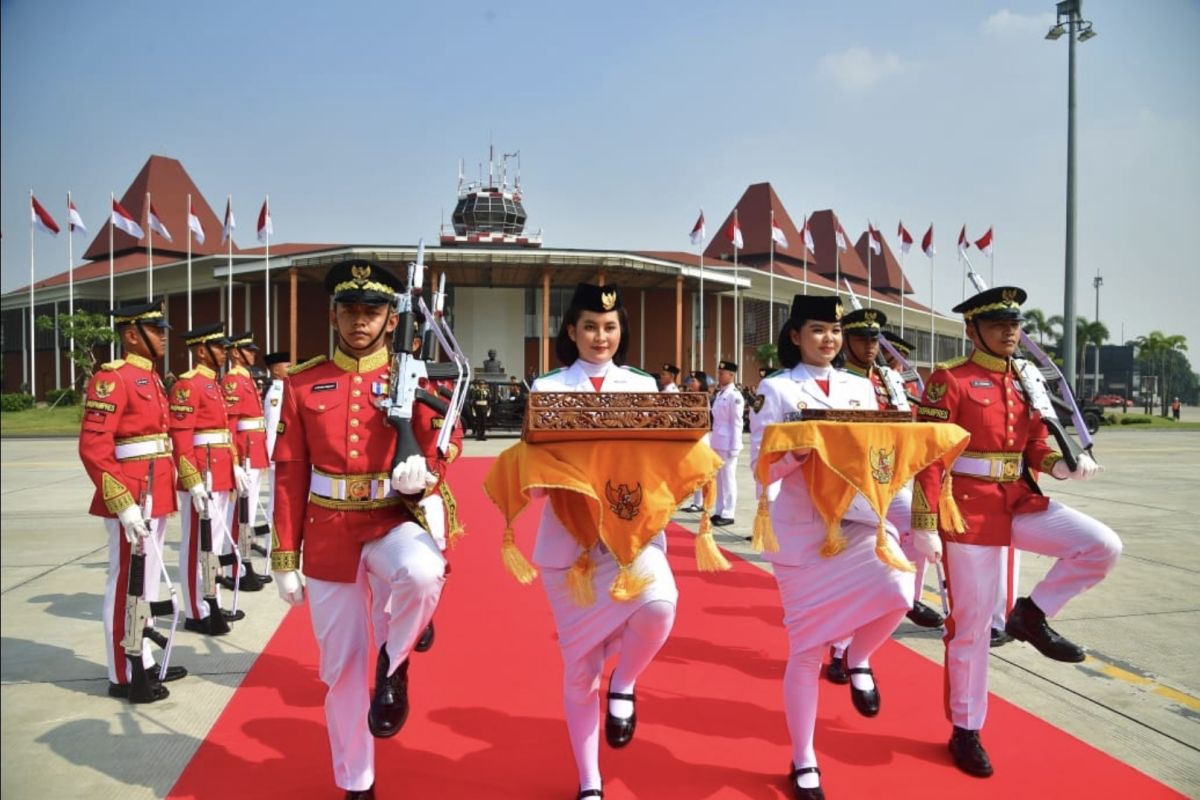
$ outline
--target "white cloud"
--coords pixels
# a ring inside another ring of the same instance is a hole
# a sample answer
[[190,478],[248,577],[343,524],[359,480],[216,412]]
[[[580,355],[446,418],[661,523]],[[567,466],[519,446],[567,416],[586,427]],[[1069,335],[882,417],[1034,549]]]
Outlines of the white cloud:
[[862,92],[868,90],[890,76],[900,73],[906,67],[897,55],[890,53],[874,53],[866,47],[854,46],[839,53],[828,54],[822,57],[820,63],[820,71],[823,76],[833,81],[844,91],[854,93]]
[[1056,20],[1055,14],[1050,12],[1033,14],[1022,14],[1003,9],[992,14],[982,25],[983,31],[988,34],[999,36],[1007,36],[1044,35],[1046,31],[1055,24]]

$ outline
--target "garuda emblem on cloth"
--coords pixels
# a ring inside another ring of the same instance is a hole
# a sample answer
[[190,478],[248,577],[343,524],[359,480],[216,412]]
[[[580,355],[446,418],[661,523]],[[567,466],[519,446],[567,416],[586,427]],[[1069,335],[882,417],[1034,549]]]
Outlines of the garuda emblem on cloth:
[[940,382],[935,382],[928,385],[926,389],[926,399],[931,403],[939,403],[946,393],[947,389],[947,384]]
[[95,394],[98,399],[105,399],[111,395],[115,388],[115,381],[99,381],[95,386]]
[[175,402],[179,404],[183,404],[190,398],[191,390],[186,387],[180,386],[175,389]]
[[869,460],[872,476],[876,482],[882,485],[890,484],[894,476],[895,468],[896,449],[894,445],[889,451],[881,448],[869,448]]
[[224,390],[226,395],[234,395],[237,393],[238,385],[236,381],[231,381],[224,384]]
[[631,491],[626,483],[614,488],[610,481],[606,481],[605,494],[611,509],[618,517],[627,521],[632,520],[638,515],[643,496],[643,490],[640,483]]

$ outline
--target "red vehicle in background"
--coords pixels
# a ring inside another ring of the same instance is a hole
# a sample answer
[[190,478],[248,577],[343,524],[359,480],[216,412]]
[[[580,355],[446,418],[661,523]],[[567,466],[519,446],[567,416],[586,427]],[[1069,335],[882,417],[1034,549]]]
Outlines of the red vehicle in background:
[[1097,395],[1091,402],[1102,407],[1132,407],[1134,402],[1115,394]]

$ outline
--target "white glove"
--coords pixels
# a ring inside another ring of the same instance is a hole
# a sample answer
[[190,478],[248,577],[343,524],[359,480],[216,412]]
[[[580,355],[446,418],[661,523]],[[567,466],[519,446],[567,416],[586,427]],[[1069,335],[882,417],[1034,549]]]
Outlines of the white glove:
[[436,474],[429,472],[424,457],[420,455],[412,455],[402,462],[393,470],[391,480],[392,487],[401,494],[415,494],[424,493],[427,488],[435,484],[437,480]]
[[1056,461],[1051,470],[1052,476],[1060,480],[1072,479],[1081,480],[1089,480],[1102,471],[1103,467],[1097,464],[1091,456],[1086,453],[1081,453],[1078,458],[1076,469],[1071,471],[1064,460]]
[[942,543],[939,535],[936,531],[924,530],[912,530],[912,546],[915,551],[926,558],[930,562],[937,562],[941,560],[943,551]]
[[248,495],[250,482],[247,470],[235,463],[233,466],[233,472],[235,485],[238,495],[244,497]]
[[149,528],[142,515],[141,509],[136,505],[131,505],[118,513],[118,519],[122,526],[125,538],[131,545],[135,545],[139,539],[149,535]]
[[290,606],[300,605],[304,600],[304,586],[299,571],[295,570],[273,572],[275,581],[280,597]]
[[208,502],[208,495],[203,482],[193,485],[189,490],[193,506],[198,515],[205,515]]

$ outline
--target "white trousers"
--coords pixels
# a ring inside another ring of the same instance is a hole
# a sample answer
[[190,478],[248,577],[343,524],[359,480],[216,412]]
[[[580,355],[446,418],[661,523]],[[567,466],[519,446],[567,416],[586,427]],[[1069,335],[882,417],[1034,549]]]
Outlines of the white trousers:
[[730,454],[718,453],[724,460],[724,464],[719,470],[716,477],[716,502],[714,514],[729,519],[734,519],[737,500],[737,482],[736,484],[738,457],[736,453]]
[[1004,547],[1000,562],[1000,571],[996,603],[993,613],[991,627],[996,629],[1003,630],[1007,621],[1007,617],[1018,594],[1020,550],[1009,547]]
[[[391,595],[386,578],[369,572],[367,577],[371,594],[371,619],[374,641],[379,644],[387,642],[391,599]],[[429,532],[441,553],[445,552],[447,546],[445,505],[441,495],[435,494],[422,499],[419,504],[425,514]]]
[[388,591],[390,606],[385,632],[391,672],[407,659],[413,645],[434,614],[443,587],[445,562],[433,538],[416,523],[406,522],[382,537],[363,545],[356,580],[351,583],[307,579],[308,601],[313,628],[320,650],[319,676],[328,688],[324,704],[336,786],[344,790],[365,790],[374,783],[374,738],[368,730],[367,719],[377,649],[372,647],[371,593],[370,578],[377,578]]
[[[179,577],[184,616],[193,619],[206,619],[209,615],[209,610],[203,596],[200,550],[200,522],[189,492],[178,492],[178,501],[181,511],[182,535],[179,556]],[[224,542],[229,538],[226,527],[227,509],[232,492],[222,491],[213,493],[210,499],[210,510],[213,552],[229,552]],[[215,590],[218,606],[220,603],[220,586]]]
[[[225,515],[226,530],[230,532],[230,536],[225,539],[218,553],[224,554],[231,552],[242,534],[238,507],[239,503],[236,492],[230,492]],[[248,525],[249,531],[246,535],[253,537],[253,531],[258,519],[259,496],[263,473],[262,469],[246,468],[248,487]],[[241,573],[231,566],[230,571],[235,576]]]
[[[951,598],[951,615],[946,624],[946,703],[949,720],[957,726],[973,730],[982,729],[987,711],[987,673],[991,623],[1000,579],[1000,562],[1004,555],[1002,547],[946,542],[944,555]],[[1050,618],[1057,614],[1069,600],[1102,580],[1114,566],[1123,547],[1117,535],[1103,523],[1052,499],[1046,511],[1016,515],[1013,520],[1011,547],[1054,557],[1058,560],[1030,594],[1031,599]]]
[[[105,527],[108,537],[109,556],[103,607],[103,617],[108,679],[111,683],[128,684],[131,678],[131,669],[121,644],[126,632],[126,598],[131,550],[118,519],[104,519]],[[161,554],[165,537],[166,517],[158,517],[151,521],[150,528],[156,547],[147,542],[144,547],[145,567],[142,596],[148,603],[158,600],[161,576]],[[155,664],[149,640],[142,639],[142,665],[148,669]]]

